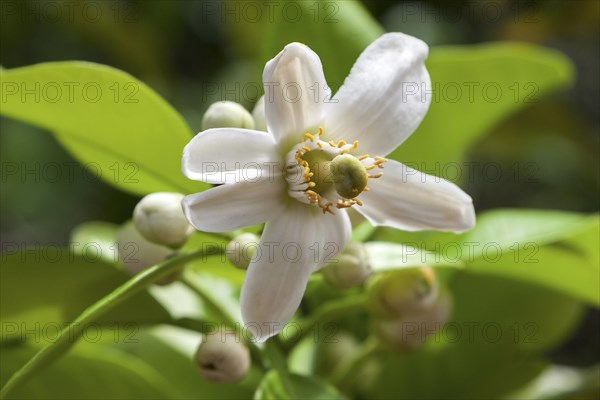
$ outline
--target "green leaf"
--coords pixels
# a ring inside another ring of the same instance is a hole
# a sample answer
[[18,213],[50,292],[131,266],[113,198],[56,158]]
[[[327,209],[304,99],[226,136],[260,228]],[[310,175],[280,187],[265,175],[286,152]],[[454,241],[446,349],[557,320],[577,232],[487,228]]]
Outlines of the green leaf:
[[494,43],[475,46],[459,46],[432,48],[426,64],[432,80],[434,94],[428,115],[415,133],[393,153],[389,157],[406,163],[422,171],[457,181],[469,171],[465,166],[451,164],[461,161],[464,154],[477,139],[483,136],[510,114],[535,103],[548,93],[567,86],[573,81],[574,69],[571,61],[559,52],[533,45],[518,43]]
[[82,62],[53,62],[2,71],[1,115],[17,119],[52,131],[63,145],[94,174],[110,184],[131,193],[141,195],[156,191],[197,192],[209,187],[205,184],[193,182],[184,177],[181,172],[181,160],[183,148],[192,137],[189,128],[179,114],[163,99],[150,88],[129,74],[116,69],[98,64]]
[[383,29],[361,4],[355,1],[333,1],[321,2],[287,1],[277,10],[275,22],[269,24],[263,43],[263,55],[260,61],[261,68],[270,59],[274,57],[288,44],[292,42],[300,42],[305,44],[317,53],[321,59],[324,69],[328,84],[333,88],[339,87],[349,72],[352,66],[362,51],[374,40],[384,33]]
[[404,268],[413,268],[427,266],[449,266],[457,268],[465,266],[460,260],[455,260],[445,259],[443,254],[422,250],[417,247],[407,245],[384,242],[367,242],[365,244],[369,257],[369,261],[374,271],[383,271]]
[[[78,348],[73,350],[51,367],[41,372],[26,385],[19,386],[9,395],[12,399],[108,399],[141,398],[163,399],[172,398],[174,392],[167,390],[168,386],[162,375],[158,373],[148,365],[134,357],[122,352],[103,346],[87,346],[83,348]],[[35,354],[36,348],[23,346],[2,347],[2,361],[0,371],[0,380],[3,386],[8,379],[15,371]]]
[[293,393],[285,390],[280,374],[275,370],[270,370],[264,377],[258,389],[255,394],[254,399],[261,400],[307,399],[323,400],[328,399],[343,399],[346,398],[333,387],[314,378],[293,374],[288,375],[288,382]]
[[422,232],[406,232],[385,228],[379,228],[372,239],[380,241],[390,241],[422,248],[426,250],[441,253],[448,259],[462,260],[467,263],[473,262],[481,257],[492,258],[497,253],[503,254],[519,250],[523,250],[532,245],[539,247],[564,240],[577,234],[590,225],[590,218],[598,217],[578,213],[550,210],[510,209],[497,209],[478,214],[476,225],[471,231],[458,235],[450,233],[426,231]]
[[596,307],[600,307],[600,286],[598,265],[593,263],[580,253],[569,248],[560,245],[540,247],[532,246],[527,250],[502,255],[491,262],[483,259],[479,259],[469,265],[469,271],[488,275],[505,276],[510,278],[541,285],[562,292]]
[[[70,253],[67,249],[48,247],[37,251],[33,249],[2,254],[0,305],[3,339],[28,339],[28,332],[50,329],[54,332],[66,326],[65,324],[74,320],[85,308],[99,299],[127,280],[129,276],[98,258],[86,257]],[[170,320],[168,313],[149,294],[144,292],[130,298],[96,322],[115,324],[163,323]]]
[[503,251],[514,250],[532,244],[538,247],[565,239],[576,234],[586,227],[589,221],[589,215],[576,213],[550,210],[497,209],[478,215],[476,227],[470,231],[460,236],[460,240],[465,246],[470,243],[473,248],[472,255],[465,253],[468,258],[479,258],[485,256],[484,245],[493,246]]
[[118,247],[115,239],[119,225],[100,221],[91,221],[80,224],[71,232],[70,243],[73,247],[73,252],[78,255],[85,256],[95,256],[96,254],[104,261],[111,263],[116,263],[119,261],[118,256]]

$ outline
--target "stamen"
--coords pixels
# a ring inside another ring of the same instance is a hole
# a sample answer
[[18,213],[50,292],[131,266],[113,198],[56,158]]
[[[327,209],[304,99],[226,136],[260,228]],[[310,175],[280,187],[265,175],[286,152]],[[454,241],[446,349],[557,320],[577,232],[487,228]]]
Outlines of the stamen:
[[367,154],[361,156],[357,159],[360,161],[364,160],[370,156]]
[[338,148],[340,148],[344,146],[345,144],[346,146],[346,142],[344,140],[340,140],[337,145]]
[[381,173],[378,173],[374,175],[368,175],[368,178],[377,179],[375,178],[379,178],[384,175],[382,174],[384,173],[379,172]]
[[303,146],[302,148],[307,152],[311,150],[308,146]]
[[321,142],[317,142],[317,146],[320,148],[323,148],[323,146]]
[[305,133],[306,138],[307,138],[312,142],[316,141],[315,140],[315,137],[310,133],[306,132],[308,133]]
[[353,149],[353,150],[357,148],[359,144],[359,141],[357,140],[355,140],[351,148]]

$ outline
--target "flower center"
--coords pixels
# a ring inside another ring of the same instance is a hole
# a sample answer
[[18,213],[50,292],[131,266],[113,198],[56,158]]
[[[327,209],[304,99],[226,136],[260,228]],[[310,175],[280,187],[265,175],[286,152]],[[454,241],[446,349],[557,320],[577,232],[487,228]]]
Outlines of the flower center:
[[295,146],[288,154],[286,169],[286,179],[288,183],[288,192],[290,196],[300,201],[320,207],[326,213],[334,214],[332,207],[340,209],[363,204],[357,197],[364,191],[368,191],[367,183],[369,178],[378,178],[382,176],[382,172],[372,175],[367,172],[375,168],[383,168],[384,158],[365,155],[358,157],[353,154],[359,145],[359,141],[349,144],[342,140],[336,144],[332,141],[326,142],[319,139],[323,131],[321,127],[317,134],[306,133],[304,141]]

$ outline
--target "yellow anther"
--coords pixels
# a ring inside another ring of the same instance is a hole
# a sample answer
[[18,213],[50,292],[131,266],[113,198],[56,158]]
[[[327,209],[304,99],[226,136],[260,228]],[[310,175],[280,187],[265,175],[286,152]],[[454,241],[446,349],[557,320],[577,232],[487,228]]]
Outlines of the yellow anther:
[[327,143],[332,147],[336,147],[336,144],[331,140]]
[[320,148],[323,148],[323,146],[321,142],[317,142],[317,146]]
[[320,126],[317,134],[319,136],[321,136],[323,132],[323,128],[321,127]]
[[340,150],[339,154],[344,154],[349,153],[350,149],[344,149]]
[[379,178],[384,175],[382,174],[384,173],[379,172],[381,173],[378,173],[374,175],[368,175],[368,177],[374,179]]
[[303,146],[302,148],[307,152],[311,150],[308,146]]
[[340,148],[344,146],[345,144],[346,146],[346,142],[344,140],[340,140],[337,145],[338,148]]
[[371,190],[370,189],[368,186],[364,188],[363,191],[364,192]]
[[307,132],[306,134],[305,132],[305,137],[311,141],[312,142],[314,142],[315,139],[313,135],[312,134]]
[[358,147],[359,143],[359,142],[360,141],[356,140],[353,142],[352,149],[356,149]]
[[357,205],[362,206],[363,206],[363,203],[359,200],[355,198],[353,199],[352,199]]
[[308,182],[308,186],[311,187],[315,187],[316,185],[316,183],[314,182]]
[[374,164],[372,165],[364,168],[367,170],[371,170],[377,167],[376,166],[375,164]]
[[368,154],[364,154],[366,155],[363,155],[358,158],[360,162],[361,161],[364,160],[370,156]]

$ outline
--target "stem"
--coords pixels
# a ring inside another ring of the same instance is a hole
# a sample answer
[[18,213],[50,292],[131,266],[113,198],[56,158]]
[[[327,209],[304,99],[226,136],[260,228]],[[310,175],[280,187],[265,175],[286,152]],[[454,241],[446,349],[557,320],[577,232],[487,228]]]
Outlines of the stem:
[[[205,304],[209,308],[218,315],[220,315],[223,319],[223,323],[240,334],[243,337],[242,327],[235,320],[212,296],[204,291],[196,285],[189,279],[184,276],[182,276],[179,281],[182,283],[196,294]],[[253,341],[247,341],[248,348],[252,356],[264,370],[265,367],[264,356]],[[204,326],[200,329],[194,329],[194,324],[199,325],[203,324],[199,321],[190,320],[194,323],[187,321],[183,322],[189,325],[186,326],[180,325],[179,326],[202,333],[207,334],[213,333],[213,329],[207,329],[207,326]]]
[[376,338],[371,336],[363,344],[356,354],[351,358],[337,367],[334,371],[331,377],[331,382],[339,388],[347,387],[349,382],[368,359],[377,354],[382,348],[381,344]]
[[162,262],[133,277],[104,297],[84,310],[75,320],[61,331],[55,341],[49,344],[40,351],[15,373],[11,377],[0,392],[0,399],[5,399],[11,390],[40,370],[49,365],[75,344],[89,323],[93,322],[108,311],[132,296],[142,291],[152,283],[182,268],[188,262],[201,256],[217,255],[222,251],[218,249],[210,249],[180,255]]
[[238,325],[228,311],[222,308],[217,301],[213,297],[206,293],[189,279],[184,276],[180,277],[180,282],[197,295],[207,307],[217,314],[223,318],[223,323],[229,327],[236,329]]
[[[324,304],[315,310],[315,312],[300,322],[299,337],[294,337],[294,342],[299,342],[304,338],[320,324],[323,324],[348,317],[348,315],[359,312],[364,311],[367,303],[367,294],[360,294],[358,295],[349,296],[339,299],[333,300]],[[288,348],[294,344],[285,338],[282,338],[282,344]]]
[[291,398],[297,398],[295,391],[290,378],[286,359],[282,351],[277,345],[276,341],[271,339],[265,342],[264,351],[268,358],[272,369],[276,370],[280,378],[285,391],[289,396]]

